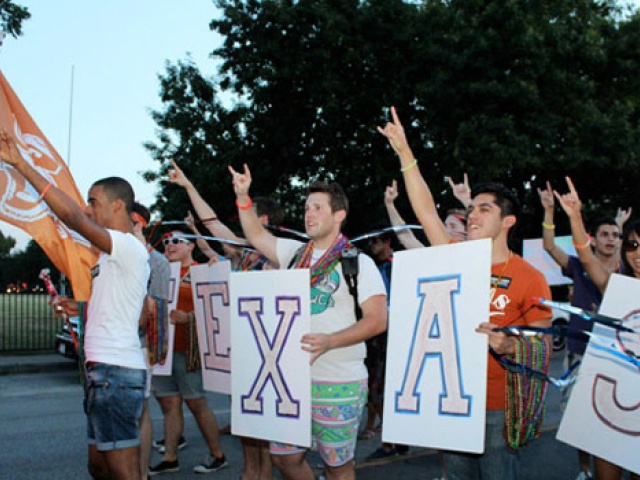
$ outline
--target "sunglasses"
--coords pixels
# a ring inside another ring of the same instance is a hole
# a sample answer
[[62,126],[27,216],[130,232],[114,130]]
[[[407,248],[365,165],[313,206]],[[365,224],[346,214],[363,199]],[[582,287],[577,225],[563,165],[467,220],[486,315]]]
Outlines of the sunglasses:
[[640,243],[638,241],[634,240],[625,240],[623,243],[623,247],[626,252],[634,252],[640,247]]
[[187,244],[191,243],[188,239],[180,237],[167,237],[169,238],[164,238],[161,243],[165,246],[169,245],[170,243],[176,245],[180,243],[184,243]]

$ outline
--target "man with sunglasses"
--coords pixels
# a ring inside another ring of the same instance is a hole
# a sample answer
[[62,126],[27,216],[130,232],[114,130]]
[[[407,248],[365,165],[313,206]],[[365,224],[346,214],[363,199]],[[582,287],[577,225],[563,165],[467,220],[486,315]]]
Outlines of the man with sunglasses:
[[[544,210],[544,218],[542,224],[542,236],[544,249],[561,268],[562,274],[573,281],[573,293],[570,300],[571,305],[585,310],[596,311],[602,300],[602,294],[588,275],[582,263],[577,256],[569,255],[555,243],[555,228],[554,219],[555,197],[548,181],[545,189],[538,189],[541,203]],[[610,272],[619,272],[620,227],[617,221],[612,218],[603,217],[594,222],[591,228],[591,245],[594,255],[601,264],[603,268]],[[567,337],[567,353],[565,359],[565,370],[581,360],[584,354],[588,340],[587,332],[592,331],[593,323],[571,313],[568,326]],[[577,449],[580,471],[575,480],[587,480],[593,478],[591,470],[591,456],[588,452]],[[561,409],[565,408],[572,390],[572,385],[562,391]]]
[[173,352],[172,374],[168,376],[153,376],[153,389],[164,416],[164,428],[165,450],[163,460],[149,469],[149,476],[180,471],[177,455],[178,444],[184,425],[182,406],[183,399],[193,415],[210,452],[202,463],[194,468],[194,473],[210,473],[226,467],[228,463],[221,449],[218,424],[214,414],[207,404],[203,387],[198,348],[190,274],[190,267],[195,264],[192,254],[195,246],[189,239],[184,237],[188,232],[175,229],[162,240],[165,255],[170,262],[177,262],[181,263],[177,308],[170,312],[170,321],[175,324]]

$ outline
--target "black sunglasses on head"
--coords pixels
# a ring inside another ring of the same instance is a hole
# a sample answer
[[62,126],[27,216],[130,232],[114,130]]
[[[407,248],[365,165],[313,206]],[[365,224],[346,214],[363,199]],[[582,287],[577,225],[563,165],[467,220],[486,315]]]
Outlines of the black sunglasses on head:
[[166,246],[171,243],[175,245],[179,243],[184,243],[188,244],[191,243],[188,239],[180,237],[170,237],[162,239],[162,243],[165,247]]
[[623,247],[626,252],[633,252],[637,250],[640,246],[639,242],[635,240],[625,240],[623,243]]

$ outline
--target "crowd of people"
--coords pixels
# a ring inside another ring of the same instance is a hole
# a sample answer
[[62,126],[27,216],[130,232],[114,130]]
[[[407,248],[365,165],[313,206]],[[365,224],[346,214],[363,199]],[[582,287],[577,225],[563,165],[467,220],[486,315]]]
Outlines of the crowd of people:
[[[326,480],[355,479],[354,459],[357,440],[370,441],[382,430],[387,321],[394,250],[425,247],[404,223],[394,204],[399,192],[395,180],[384,193],[388,227],[367,239],[366,254],[357,254],[357,295],[350,286],[341,258],[352,243],[341,233],[349,211],[348,197],[338,183],[312,182],[305,200],[304,228],[307,242],[275,236],[267,226],[282,225],[285,210],[272,198],[249,196],[252,180],[249,167],[229,168],[243,237],[238,235],[222,222],[174,161],[168,181],[186,190],[198,220],[189,211],[183,228],[175,228],[162,237],[163,254],[148,244],[144,231],[150,220],[149,210],[134,201],[134,191],[125,180],[115,177],[99,180],[90,188],[86,210],[81,208],[29,165],[20,154],[12,137],[5,132],[0,135],[0,158],[24,176],[62,222],[85,237],[101,253],[92,273],[93,282],[84,335],[85,407],[87,418],[89,471],[93,478],[140,479],[180,470],[178,451],[184,444],[183,403],[194,416],[208,452],[203,462],[192,469],[196,473],[210,473],[227,467],[216,416],[206,403],[200,366],[190,273],[196,247],[211,262],[230,261],[233,271],[298,268],[310,269],[311,330],[301,338],[301,348],[309,354],[311,366],[311,410],[313,447],[321,455]],[[510,248],[508,239],[521,211],[515,194],[499,182],[470,185],[466,174],[462,183],[448,182],[463,208],[446,212],[443,220],[408,142],[397,112],[391,108],[392,120],[379,129],[399,158],[400,171],[413,211],[431,246],[483,239],[491,239],[490,314],[475,330],[488,338],[488,357],[485,450],[483,454],[441,451],[442,478],[454,480],[483,479],[516,479],[520,477],[519,448],[535,437],[517,439],[523,426],[522,412],[506,400],[514,395],[504,366],[526,350],[548,360],[551,351],[549,334],[516,335],[501,328],[509,325],[550,330],[551,309],[531,299],[552,297],[545,276]],[[544,212],[542,236],[545,249],[573,282],[572,304],[593,311],[600,302],[610,276],[615,272],[640,279],[640,221],[630,221],[622,234],[622,229],[632,212],[620,210],[618,218],[596,221],[589,237],[584,226],[579,195],[568,178],[569,193],[560,194],[548,185],[538,191]],[[275,467],[286,480],[313,480],[315,476],[304,447],[242,437],[244,465],[242,480],[270,480]],[[165,317],[175,326],[171,375],[150,375],[158,354],[147,342],[149,329]],[[623,469],[605,460],[578,450],[578,479],[620,479]],[[572,365],[584,355],[591,323],[572,315],[569,325],[567,362]],[[555,243],[554,216],[558,205],[569,218],[577,257],[569,255]],[[147,404],[152,394],[161,407],[164,424],[163,440],[154,442]],[[180,263],[177,306],[168,312],[170,262]],[[368,459],[406,454],[409,446],[383,443]],[[72,315],[84,307],[71,299],[62,299],[57,307]],[[203,228],[214,237],[227,240],[218,253],[204,239]],[[152,444],[163,454],[160,462],[151,465]]]

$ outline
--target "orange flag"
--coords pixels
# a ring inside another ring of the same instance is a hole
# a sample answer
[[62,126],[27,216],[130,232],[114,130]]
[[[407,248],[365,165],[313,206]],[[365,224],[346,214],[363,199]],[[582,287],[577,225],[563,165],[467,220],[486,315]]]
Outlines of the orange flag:
[[[37,191],[10,165],[0,162],[0,219],[18,227],[33,237],[56,267],[70,279],[75,300],[89,300],[91,287],[91,268],[95,263],[97,254],[88,241],[62,223],[39,197]],[[0,128],[12,134],[24,159],[53,185],[62,190],[84,208],[85,203],[65,163],[41,131],[27,111],[1,72],[0,73]]]

